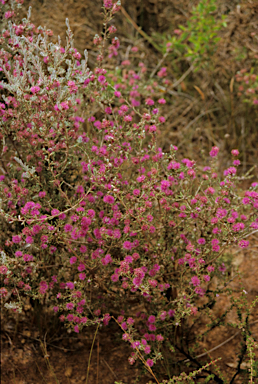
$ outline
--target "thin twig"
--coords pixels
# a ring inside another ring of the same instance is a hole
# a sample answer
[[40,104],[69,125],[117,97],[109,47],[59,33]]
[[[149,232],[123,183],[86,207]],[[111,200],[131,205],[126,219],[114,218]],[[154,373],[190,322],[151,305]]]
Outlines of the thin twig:
[[[240,333],[242,332],[240,330],[237,332],[232,336],[226,340],[215,347],[201,354],[196,356],[195,359],[200,358],[214,351],[215,350],[216,350],[230,341],[234,338]],[[250,325],[254,325],[252,324],[258,323],[258,320],[257,320],[255,321],[254,321],[250,323],[248,324]],[[183,361],[185,362],[183,363],[190,362],[190,360],[188,359]]]
[[162,50],[147,34],[143,31],[142,30],[134,21],[126,11],[123,6],[121,6],[121,10],[123,14],[126,18],[133,26],[138,32],[139,33],[151,44],[157,51],[162,52]]
[[[70,349],[59,347],[53,344],[49,343],[45,341],[44,342],[45,344],[49,346],[51,346],[62,351],[76,352],[76,350],[74,349]],[[16,334],[22,335],[22,336],[38,342],[41,343],[42,343],[42,340],[29,336],[26,335],[22,333],[18,332],[16,332]],[[8,330],[9,333],[15,333],[15,332],[16,331]],[[56,340],[58,340],[57,338]]]
[[150,76],[151,79],[155,74],[156,72],[160,67],[168,55],[169,52],[167,51],[162,58],[158,63],[152,72]]
[[169,94],[173,96],[179,96],[187,98],[191,100],[195,100],[195,98],[190,95],[186,93],[174,91],[168,89],[160,85],[158,86],[159,90],[160,90]]
[[105,363],[108,368],[115,378],[117,381],[118,378],[115,373],[106,361],[107,360],[101,359],[100,361]]
[[250,236],[258,232],[258,230],[256,230],[252,232],[248,234],[247,234],[241,238],[245,238]]
[[91,358],[94,344],[97,334],[99,326],[99,322],[98,324],[94,335],[93,341],[91,347],[90,354],[89,358],[88,363],[87,371],[86,384],[88,384],[88,380],[90,367]]
[[98,384],[99,369],[99,339],[98,337],[97,344],[97,375],[96,384]]
[[194,67],[193,63],[184,74],[172,85],[172,88],[178,87],[176,86],[179,85],[188,75],[194,68]]
[[203,112],[200,114],[193,120],[184,128],[185,131],[196,122],[202,117],[209,113],[222,109],[220,108],[215,108],[208,110],[204,112]]

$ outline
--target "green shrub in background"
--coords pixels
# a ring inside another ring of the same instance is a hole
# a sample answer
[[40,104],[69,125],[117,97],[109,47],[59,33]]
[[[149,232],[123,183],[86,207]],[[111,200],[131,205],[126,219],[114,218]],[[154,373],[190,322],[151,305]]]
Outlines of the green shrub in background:
[[[188,59],[194,66],[194,71],[196,72],[202,68],[212,65],[212,58],[217,49],[217,44],[220,40],[218,33],[222,28],[227,26],[225,15],[222,15],[220,20],[217,20],[214,15],[217,10],[217,4],[216,0],[204,0],[199,2],[197,6],[192,8],[192,14],[187,22],[187,26],[180,25],[174,31],[175,35],[168,38],[163,47],[164,55],[169,48],[169,58],[176,61],[184,59]],[[154,36],[160,36],[154,34]]]

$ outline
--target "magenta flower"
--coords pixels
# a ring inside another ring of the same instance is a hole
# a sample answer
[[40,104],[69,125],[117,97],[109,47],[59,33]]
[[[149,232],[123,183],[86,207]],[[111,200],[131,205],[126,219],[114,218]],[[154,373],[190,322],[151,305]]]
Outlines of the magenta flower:
[[40,91],[40,87],[38,86],[35,86],[31,87],[30,91],[34,94],[39,92]]
[[134,323],[134,319],[130,317],[127,319],[127,323],[130,325],[133,325]]
[[16,235],[12,237],[12,242],[17,244],[21,242],[22,239],[20,235]]
[[161,335],[157,335],[156,338],[157,341],[162,342],[164,339],[165,338]]
[[106,79],[104,75],[100,75],[98,78],[98,82],[103,83],[104,83]]
[[131,250],[133,245],[130,241],[125,241],[123,244],[123,248],[127,250]]
[[238,156],[239,154],[239,153],[238,149],[233,149],[231,152],[232,155],[234,156]]
[[148,321],[150,323],[155,323],[156,319],[154,315],[150,315],[152,316],[149,316]]
[[139,196],[140,194],[140,190],[138,189],[134,189],[133,192],[134,196]]
[[115,200],[113,196],[109,195],[105,195],[103,199],[104,202],[109,204],[113,204]]
[[74,308],[74,304],[70,302],[71,303],[67,303],[66,306],[67,309],[70,310]]
[[78,271],[81,272],[85,270],[85,265],[82,263],[80,263],[78,267]]
[[149,354],[151,352],[151,348],[148,344],[146,347],[145,345],[144,352],[145,354]]
[[8,270],[8,269],[5,265],[1,265],[3,266],[0,266],[0,274],[6,274]]
[[80,273],[79,276],[80,281],[81,280],[85,280],[86,278],[86,274],[84,273]]
[[243,248],[247,248],[249,245],[249,241],[245,240],[241,239],[243,240],[240,240],[238,244],[239,246],[239,247]]
[[227,214],[227,210],[225,209],[219,208],[218,210],[217,208],[216,217],[219,218],[224,218]]
[[212,157],[216,157],[219,151],[219,148],[215,146],[214,146],[210,152],[210,156]]
[[117,282],[119,279],[119,275],[118,274],[114,274],[111,276],[111,280],[114,282]]
[[71,260],[69,260],[71,265],[75,263],[76,263],[77,259],[77,258],[78,257],[74,256],[69,259]]
[[146,364],[147,365],[150,367],[152,367],[154,363],[152,359],[147,359]]
[[169,317],[173,317],[175,314],[175,310],[170,309],[168,312]]
[[145,104],[150,106],[154,105],[154,101],[150,98],[148,98],[145,100]]
[[148,328],[149,328],[150,331],[155,332],[157,328],[156,327],[154,324],[149,324]]
[[200,279],[196,276],[195,276],[191,278],[191,283],[195,286],[199,286],[200,284]]
[[66,285],[66,287],[72,290],[75,288],[74,283],[72,282],[67,282]]

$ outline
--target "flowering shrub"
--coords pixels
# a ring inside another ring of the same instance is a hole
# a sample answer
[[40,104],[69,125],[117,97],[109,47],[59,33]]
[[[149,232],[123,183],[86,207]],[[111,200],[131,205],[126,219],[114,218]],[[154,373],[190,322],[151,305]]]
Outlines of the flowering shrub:
[[[165,350],[175,351],[177,330],[186,321],[194,319],[199,314],[198,302],[203,296],[213,300],[220,291],[208,289],[214,275],[227,279],[222,257],[229,246],[249,247],[248,235],[258,230],[258,183],[253,183],[250,189],[242,192],[238,187],[237,167],[240,163],[237,149],[232,149],[232,163],[220,179],[216,164],[219,148],[213,147],[210,153],[210,159],[204,167],[197,166],[194,160],[177,158],[177,147],[172,144],[166,153],[157,145],[157,134],[165,122],[160,110],[165,101],[157,96],[153,88],[166,77],[166,68],[160,69],[156,85],[138,88],[138,82],[143,85],[144,63],[139,63],[139,73],[131,69],[118,79],[116,73],[105,69],[106,51],[110,59],[118,52],[119,40],[111,37],[116,29],[108,24],[121,5],[104,0],[104,24],[106,28],[102,37],[96,35],[94,40],[100,51],[95,69],[91,72],[87,66],[87,51],[84,60],[73,46],[72,33],[67,20],[67,44],[49,42],[52,31],[36,27],[27,19],[16,25],[14,1],[12,10],[6,10],[5,18],[10,20],[8,29],[3,30],[1,38],[0,65],[3,79],[0,85],[3,93],[0,105],[1,123],[1,173],[0,177],[1,249],[0,273],[3,281],[1,296],[8,299],[5,306],[16,311],[21,310],[22,296],[28,296],[43,302],[57,313],[61,321],[78,333],[86,326],[94,324],[108,326],[113,317],[123,332],[122,338],[132,346],[133,351],[129,359],[130,365],[140,358],[150,372]],[[135,314],[131,312],[131,306],[141,304],[143,308]],[[8,7],[10,2],[2,0],[2,4]]]

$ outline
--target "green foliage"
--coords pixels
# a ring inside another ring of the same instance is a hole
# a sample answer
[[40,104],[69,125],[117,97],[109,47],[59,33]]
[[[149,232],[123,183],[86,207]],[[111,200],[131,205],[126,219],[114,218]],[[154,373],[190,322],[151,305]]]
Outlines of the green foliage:
[[166,50],[166,44],[170,44],[171,57],[178,56],[187,59],[188,57],[195,66],[195,71],[197,71],[201,68],[205,67],[211,61],[212,57],[216,51],[220,40],[218,33],[222,28],[228,26],[225,20],[226,16],[222,15],[221,19],[217,20],[213,15],[217,10],[216,0],[202,0],[192,11],[192,15],[187,22],[187,26],[179,25],[179,28],[174,31],[177,35],[169,38],[163,46],[164,53]]

